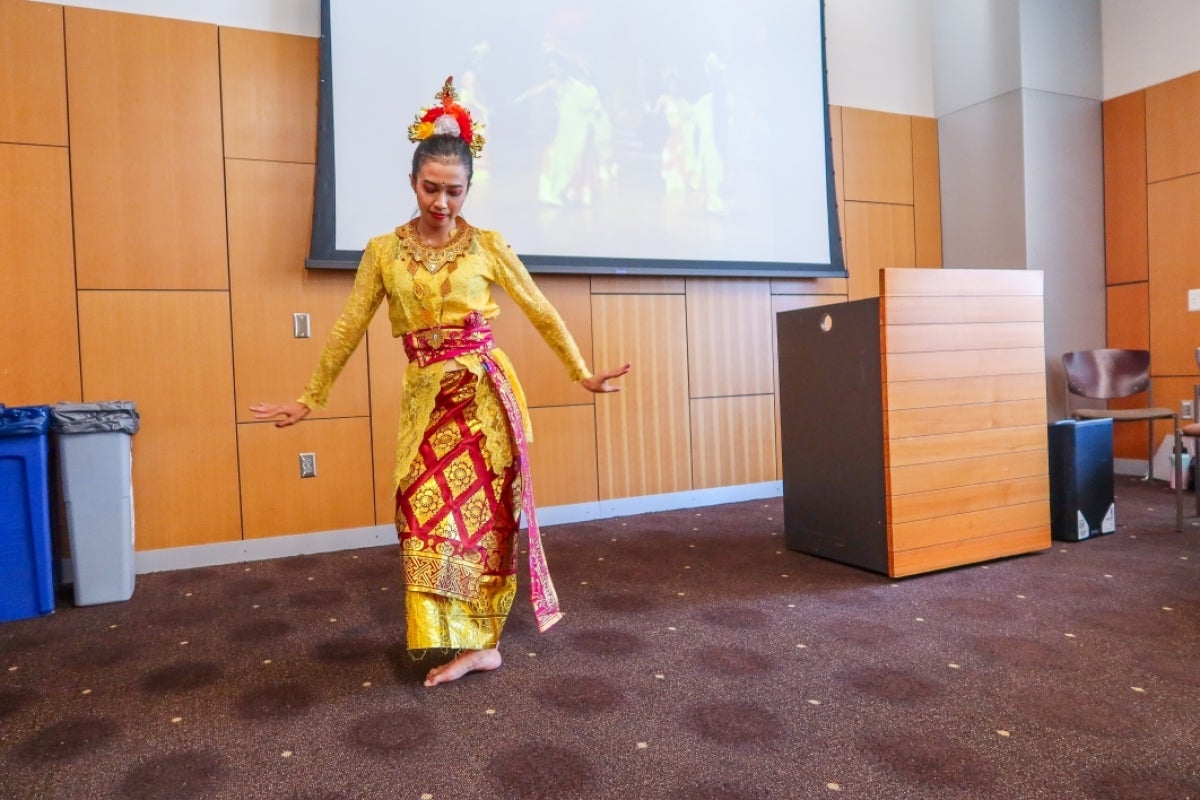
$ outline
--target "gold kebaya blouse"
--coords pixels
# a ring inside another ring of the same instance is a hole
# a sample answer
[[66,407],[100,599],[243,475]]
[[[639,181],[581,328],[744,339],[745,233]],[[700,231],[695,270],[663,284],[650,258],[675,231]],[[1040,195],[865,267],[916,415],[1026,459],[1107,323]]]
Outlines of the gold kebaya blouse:
[[[414,221],[401,226],[394,232],[372,238],[364,250],[351,295],[330,334],[319,361],[299,401],[310,408],[324,407],[332,384],[355,349],[385,296],[388,301],[388,312],[394,338],[419,329],[463,325],[467,316],[477,310],[488,321],[501,312],[491,296],[491,284],[497,284],[518,304],[569,371],[572,380],[579,381],[592,375],[559,314],[542,294],[511,247],[498,232],[476,229],[460,217],[455,235],[444,248],[431,248],[421,244],[415,234]],[[446,363],[442,362],[423,367],[409,362],[403,381],[404,400],[398,434],[394,489],[408,471],[429,421]],[[487,453],[495,472],[513,463],[513,452],[504,409],[485,375],[479,355],[465,355],[456,360],[478,377],[477,411],[487,438]],[[527,438],[532,438],[526,401],[508,357],[498,348],[492,354],[513,385],[525,422]]]

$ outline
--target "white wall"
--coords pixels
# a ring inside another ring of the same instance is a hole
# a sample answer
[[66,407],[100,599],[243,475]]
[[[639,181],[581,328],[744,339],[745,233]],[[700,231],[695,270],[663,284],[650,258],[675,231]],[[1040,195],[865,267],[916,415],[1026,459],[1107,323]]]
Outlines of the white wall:
[[825,0],[826,44],[829,102],[836,105],[926,117],[934,117],[931,12],[933,0]]
[[[316,37],[320,35],[320,0],[54,0],[55,4],[211,23],[219,25]],[[43,3],[50,0],[36,0]]]
[[1022,86],[1033,90],[1097,100],[1102,99],[1102,55],[1101,17],[1097,0],[1058,0],[1048,3],[1043,0],[1020,0],[1020,21]]
[[1200,70],[1200,3],[1195,0],[1101,0],[1103,64],[1103,98],[1107,99],[1118,96]]
[[[831,104],[929,117],[934,116],[932,55],[930,25],[932,0],[826,0],[827,59],[829,97]],[[312,36],[320,36],[320,0],[126,0],[58,0],[59,4],[138,14],[192,20],[228,26]]]
[[[932,5],[939,0],[826,0],[826,22],[829,100],[831,104],[929,117],[935,117],[932,45]],[[1200,70],[1200,3],[1196,0],[1101,0],[1102,76],[1104,100]],[[312,36],[320,36],[319,0],[76,0],[58,0],[59,4],[193,20],[231,26]],[[980,0],[951,0],[955,3],[979,4]]]
[[938,0],[933,8],[931,25],[934,72],[935,116],[940,119],[1020,89],[1022,85],[1020,43],[1020,15],[1016,0]]

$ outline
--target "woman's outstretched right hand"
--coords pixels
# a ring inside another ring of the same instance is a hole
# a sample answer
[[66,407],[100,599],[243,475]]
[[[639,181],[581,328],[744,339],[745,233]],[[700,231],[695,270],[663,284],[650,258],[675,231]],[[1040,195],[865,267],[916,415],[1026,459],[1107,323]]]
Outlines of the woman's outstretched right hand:
[[275,423],[276,427],[285,427],[296,424],[310,414],[310,409],[303,404],[296,401],[290,401],[282,404],[259,403],[254,404],[249,407],[256,419],[265,420],[281,417],[283,418]]

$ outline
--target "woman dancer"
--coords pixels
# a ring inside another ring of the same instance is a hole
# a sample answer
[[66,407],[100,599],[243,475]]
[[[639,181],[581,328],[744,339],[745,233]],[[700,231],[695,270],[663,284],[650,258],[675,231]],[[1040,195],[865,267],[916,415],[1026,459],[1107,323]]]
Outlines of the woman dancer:
[[530,434],[525,398],[508,358],[494,343],[488,321],[500,312],[491,295],[491,285],[499,285],[522,309],[566,367],[572,379],[596,394],[619,390],[610,381],[628,373],[629,364],[592,375],[563,322],[500,233],[472,227],[460,214],[471,184],[474,161],[485,141],[447,79],[437,98],[440,103],[422,111],[409,129],[409,140],[416,142],[410,181],[420,211],[416,218],[367,242],[350,297],[299,400],[281,404],[259,403],[250,407],[257,419],[278,419],[277,426],[293,425],[325,403],[333,382],[360,341],[372,316],[386,297],[394,337],[402,337],[409,362],[405,376],[395,478],[402,569],[406,592],[407,647],[415,656],[434,649],[454,652],[453,659],[428,671],[426,687],[502,666],[498,642],[516,591],[518,521],[523,510],[528,520],[531,594],[539,630],[546,631],[561,615],[544,557],[534,513],[526,447]]

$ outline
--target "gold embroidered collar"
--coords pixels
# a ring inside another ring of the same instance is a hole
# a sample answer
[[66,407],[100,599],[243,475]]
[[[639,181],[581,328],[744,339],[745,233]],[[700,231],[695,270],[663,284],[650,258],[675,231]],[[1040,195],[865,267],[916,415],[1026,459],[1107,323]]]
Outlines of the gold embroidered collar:
[[417,218],[395,228],[395,234],[398,238],[401,246],[407,252],[414,263],[424,266],[431,274],[435,274],[445,265],[453,262],[469,249],[474,240],[475,229],[460,216],[457,220],[457,226],[449,241],[444,246],[431,246],[421,242],[417,229]]

